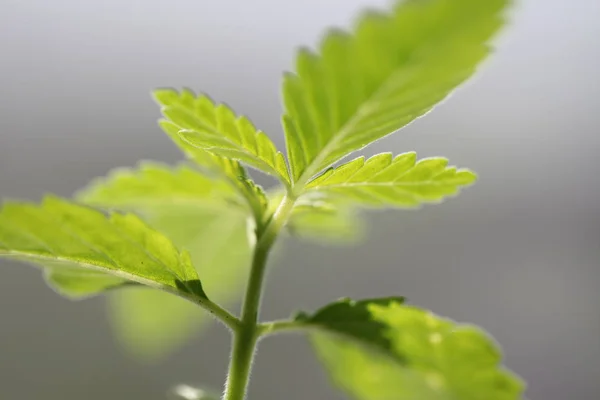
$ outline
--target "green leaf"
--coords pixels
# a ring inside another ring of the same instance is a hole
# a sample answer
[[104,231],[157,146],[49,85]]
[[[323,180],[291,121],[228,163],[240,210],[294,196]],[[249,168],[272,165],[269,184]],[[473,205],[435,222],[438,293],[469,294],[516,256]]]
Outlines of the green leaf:
[[193,161],[207,172],[225,181],[231,188],[235,189],[238,193],[248,204],[253,210],[257,199],[253,197],[254,192],[248,190],[248,183],[250,180],[244,167],[240,165],[238,161],[213,154],[199,148],[193,146],[179,136],[181,129],[178,125],[166,120],[160,120],[159,124],[163,130],[185,154],[185,156]]
[[416,399],[439,400],[513,400],[522,399],[524,385],[519,378],[501,366],[501,353],[493,339],[480,329],[469,325],[458,324],[415,307],[403,305],[402,297],[359,301],[341,300],[322,309],[312,316],[301,314],[297,320],[312,331],[311,336],[317,353],[333,381],[343,390],[357,400],[411,400]]
[[261,225],[267,221],[271,214],[269,212],[270,207],[269,204],[269,200],[263,188],[259,185],[249,178],[240,178],[238,182],[239,189],[245,198],[248,205],[253,215],[255,222]]
[[223,208],[224,203],[231,203],[235,201],[236,193],[229,185],[222,181],[206,175],[187,165],[172,167],[164,164],[153,162],[141,162],[137,168],[118,168],[110,172],[107,177],[98,178],[75,195],[78,200],[90,205],[113,208],[124,210],[154,210],[160,207],[198,206],[205,208]]
[[349,154],[401,128],[430,110],[460,84],[473,74],[477,65],[489,52],[488,41],[504,22],[502,12],[509,0],[433,0],[423,1],[411,0],[402,2],[389,14],[370,12],[360,19],[353,35],[335,29],[322,40],[319,55],[305,49],[298,54],[295,74],[285,75],[283,93],[286,112],[283,119],[292,178],[302,186],[315,174]]
[[[20,202],[6,202],[0,211],[0,255],[41,266],[71,273],[73,269],[86,269],[174,293],[201,303],[206,297],[196,271],[192,265],[189,254],[185,252],[179,252],[169,239],[151,228],[133,214],[112,213],[108,216],[94,209],[48,195],[40,205]],[[58,279],[50,274],[51,281],[65,280],[65,275]],[[84,293],[90,289],[79,289]]]
[[241,161],[261,171],[279,178],[285,183],[289,182],[289,178],[285,159],[282,153],[278,151],[266,134],[256,129],[249,119],[243,116],[238,116],[225,104],[216,104],[205,95],[196,96],[186,89],[181,92],[169,89],[159,89],[154,92],[155,99],[162,105],[162,111],[165,118],[175,124],[179,129],[178,133],[181,138],[192,146],[222,157]]
[[[149,224],[169,236],[179,247],[189,249],[193,263],[202,278],[203,287],[213,301],[223,305],[231,304],[239,299],[248,273],[248,261],[250,257],[250,247],[247,237],[245,216],[238,213],[229,213],[225,208],[219,212],[202,208],[173,208],[169,209],[157,209],[147,214],[146,218]],[[127,351],[143,361],[157,361],[179,348],[204,329],[212,322],[210,315],[192,304],[158,291],[136,289],[116,291],[109,298],[108,308],[111,325],[117,338]]]
[[187,157],[206,170],[228,178],[235,182],[238,178],[247,176],[245,169],[240,165],[238,161],[218,156],[200,148],[195,147],[182,139],[179,134],[181,130],[180,126],[168,120],[163,119],[159,121],[159,125],[163,130]]
[[267,216],[268,200],[262,188],[244,175],[236,177],[234,182],[227,182],[220,177],[212,176],[183,164],[175,168],[155,162],[143,162],[135,169],[119,168],[112,171],[105,177],[97,179],[76,194],[78,200],[94,206],[147,213],[166,208],[198,207],[215,212],[235,213],[244,212],[244,202],[257,221],[263,221]]
[[[212,300],[224,305],[238,299],[246,276],[250,250],[247,235],[247,210],[232,204],[231,195],[237,193],[228,185],[186,166],[174,168],[154,163],[145,163],[136,169],[117,169],[105,178],[98,179],[77,194],[78,200],[104,208],[133,211],[141,214],[148,224],[166,235],[180,248],[189,249],[194,266],[202,277],[202,284]],[[155,361],[167,355],[185,343],[211,321],[208,314],[191,304],[160,292],[135,289],[115,292],[109,299],[109,316],[117,338],[130,353],[145,361]],[[251,197],[260,203],[259,207],[266,208],[264,193],[250,181],[239,179],[239,186],[254,192]]]
[[307,189],[324,193],[363,205],[375,207],[414,207],[426,203],[439,202],[449,196],[455,195],[461,187],[467,186],[475,182],[476,176],[473,172],[467,169],[458,169],[452,166],[448,167],[448,160],[444,158],[427,158],[417,161],[415,152],[409,152],[397,156],[393,158],[391,153],[384,153],[376,155],[365,161],[363,156],[335,168],[331,168],[308,184]]
[[165,131],[186,154],[190,158],[194,160],[200,166],[215,174],[217,178],[223,179],[237,192],[239,197],[244,200],[251,211],[256,221],[260,222],[264,220],[269,216],[264,214],[267,209],[267,200],[262,188],[249,178],[244,168],[235,160],[219,156],[209,153],[202,149],[192,146],[187,142],[182,140],[179,136],[180,126],[168,121],[162,120],[161,125]]

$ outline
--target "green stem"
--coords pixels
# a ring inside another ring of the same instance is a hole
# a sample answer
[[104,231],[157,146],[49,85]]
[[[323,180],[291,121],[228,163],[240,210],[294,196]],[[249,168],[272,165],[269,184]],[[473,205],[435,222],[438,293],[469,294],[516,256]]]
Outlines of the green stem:
[[242,308],[242,313],[239,326],[234,332],[233,345],[225,393],[222,400],[245,400],[252,362],[259,332],[258,316],[262,294],[262,290],[266,269],[266,265],[269,253],[281,229],[287,220],[296,200],[292,197],[285,196],[271,219],[265,228],[257,233],[257,240],[254,251],[250,275]]
[[240,324],[240,320],[225,309],[217,304],[205,298],[197,296],[182,296],[183,298],[192,302],[200,306],[210,313],[218,320],[221,322],[231,330],[233,331],[237,330]]
[[292,319],[288,320],[281,320],[263,323],[257,327],[258,337],[267,336],[279,333],[292,331],[305,330],[309,328],[306,324]]

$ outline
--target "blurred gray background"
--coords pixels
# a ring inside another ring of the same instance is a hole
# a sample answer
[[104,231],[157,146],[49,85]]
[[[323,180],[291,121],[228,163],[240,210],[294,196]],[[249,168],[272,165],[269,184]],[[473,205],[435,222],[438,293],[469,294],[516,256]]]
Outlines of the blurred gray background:
[[[505,349],[508,365],[528,380],[530,400],[597,399],[600,392],[600,224],[599,139],[600,1],[523,0],[513,12],[513,23],[497,42],[497,51],[476,78],[428,116],[366,151],[418,151],[420,156],[444,155],[457,164],[478,170],[481,182],[453,200],[415,212],[390,212],[369,214],[370,230],[365,245],[343,249],[288,241],[279,267],[271,271],[264,318],[282,317],[299,308],[312,309],[340,296],[362,297],[401,293],[415,303],[457,320],[477,323],[492,332]],[[385,6],[386,0],[306,0],[302,1],[106,0],[91,3],[77,0],[0,0],[0,197],[36,199],[49,190],[67,196],[95,176],[103,174],[112,167],[134,165],[138,159],[177,161],[180,155],[155,125],[160,113],[148,95],[154,86],[186,86],[203,91],[248,115],[281,145],[279,86],[282,70],[290,69],[296,45],[314,45],[325,26],[345,26],[365,6]],[[161,364],[143,365],[126,355],[111,337],[102,298],[71,304],[46,288],[36,269],[0,261],[0,399],[53,400],[164,399],[164,393],[173,383],[207,383],[220,388],[226,369],[229,339],[218,326]],[[302,337],[283,337],[262,343],[250,389],[251,399],[343,399],[329,384]]]

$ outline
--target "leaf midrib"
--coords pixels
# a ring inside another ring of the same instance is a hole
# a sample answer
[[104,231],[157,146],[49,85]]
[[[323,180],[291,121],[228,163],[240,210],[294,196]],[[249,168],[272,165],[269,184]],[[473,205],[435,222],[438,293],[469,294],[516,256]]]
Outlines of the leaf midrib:
[[[129,273],[119,269],[109,268],[114,266],[107,264],[107,265],[90,263],[89,260],[73,257],[65,258],[67,257],[58,256],[49,251],[49,255],[39,254],[35,252],[20,251],[5,249],[0,249],[0,256],[5,255],[9,257],[13,256],[22,260],[25,259],[31,259],[57,261],[69,264],[74,264],[93,271],[115,276],[127,280],[139,283],[151,287],[171,292],[182,296],[182,292],[178,291],[175,287],[142,277],[136,274]],[[185,296],[189,296],[186,292]]]
[[410,186],[433,185],[447,185],[454,184],[454,182],[441,181],[429,180],[424,181],[412,182],[362,182],[346,183],[327,185],[323,185],[312,187],[308,190],[315,190],[322,191],[331,188],[361,187],[393,187]]
[[[88,251],[92,251],[105,260],[106,265],[97,264],[99,269],[104,272],[111,271],[121,271],[124,266],[104,251],[78,235],[69,228],[69,226],[59,219],[49,216],[49,217],[61,231],[85,247]],[[96,264],[82,263],[80,258],[73,257],[67,258],[59,256],[46,241],[39,237],[28,232],[13,224],[8,221],[3,221],[12,229],[29,238],[43,247],[52,257],[44,257],[40,255],[35,255],[47,259],[54,259],[66,262],[71,262],[80,265],[96,265]],[[183,279],[172,268],[161,261],[153,255],[142,245],[132,240],[131,236],[118,227],[113,225],[115,232],[132,246],[141,249],[146,256],[158,265],[162,267],[177,280]],[[7,246],[5,252],[19,252],[19,251],[10,250]],[[29,254],[26,252],[20,252],[24,255]],[[4,251],[0,248],[0,254]],[[180,254],[177,259],[180,261]]]
[[[231,151],[237,151],[248,155],[258,161],[263,167],[267,171],[271,174],[286,180],[284,176],[276,169],[276,159],[280,151],[276,151],[274,158],[274,164],[272,165],[265,159],[258,154],[258,150],[253,152],[237,142],[222,134],[214,128],[208,127],[205,133],[210,136],[214,136],[220,139],[225,140],[230,143],[233,150]],[[227,149],[223,147],[212,146],[201,147],[201,149],[209,152],[214,149]],[[201,131],[194,129],[184,129],[179,132],[190,132],[199,134],[203,133]],[[187,138],[183,137],[181,138],[193,146],[199,147],[192,143]],[[258,134],[254,133],[255,137]]]
[[[304,171],[301,175],[296,184],[302,188],[306,185],[311,178],[320,171],[314,166],[319,166],[333,151],[338,144],[338,142],[342,140],[359,124],[363,117],[369,113],[373,107],[370,103],[375,102],[386,90],[389,85],[397,78],[396,76],[403,72],[402,68],[411,62],[406,62],[408,63],[397,66],[389,77],[383,81],[381,85],[358,107],[356,113],[338,130],[337,134],[333,134],[330,139],[326,144],[318,153],[311,163],[306,166]],[[340,160],[350,155],[350,153],[340,158]],[[413,121],[421,117],[422,116],[418,116]],[[324,165],[323,169],[328,167]],[[404,128],[405,125],[400,128]]]

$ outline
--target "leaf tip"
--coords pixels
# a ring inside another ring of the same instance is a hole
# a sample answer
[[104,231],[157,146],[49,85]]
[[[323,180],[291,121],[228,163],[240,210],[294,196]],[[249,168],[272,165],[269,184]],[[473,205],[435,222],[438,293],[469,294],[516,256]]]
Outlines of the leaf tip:
[[455,176],[459,183],[464,186],[472,185],[472,184],[476,183],[479,178],[478,174],[472,170],[471,170],[467,168],[461,168],[456,171],[456,175]]
[[160,87],[151,91],[151,96],[154,101],[160,106],[167,106],[173,103],[177,99],[178,95],[177,91],[173,88],[167,87]]

